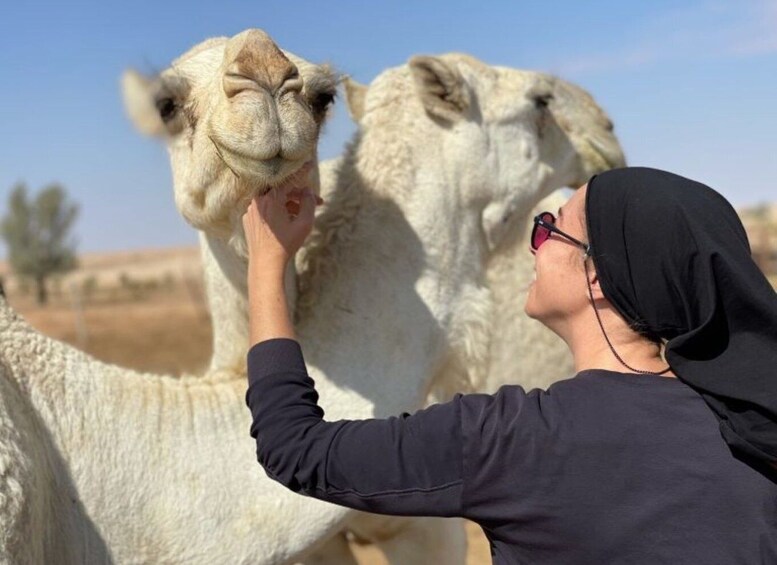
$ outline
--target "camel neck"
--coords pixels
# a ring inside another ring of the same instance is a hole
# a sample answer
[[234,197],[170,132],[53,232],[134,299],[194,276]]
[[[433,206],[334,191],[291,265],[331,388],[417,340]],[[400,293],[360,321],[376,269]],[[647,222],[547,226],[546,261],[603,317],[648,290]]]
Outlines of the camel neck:
[[[248,326],[247,275],[247,263],[226,241],[218,237],[200,234],[200,242],[207,299],[211,317],[213,333],[213,350],[208,374],[223,372],[245,375],[245,356],[249,340]],[[290,266],[286,280],[287,295],[293,305],[295,300],[296,290],[294,267]]]
[[[330,233],[320,234],[321,240],[330,243],[310,254],[325,253],[326,265],[318,265],[319,278],[312,283],[319,289],[313,307],[298,321],[298,332],[309,368],[333,380],[339,389],[359,393],[372,400],[377,414],[392,414],[423,403],[434,375],[449,364],[450,357],[467,349],[481,351],[485,348],[483,332],[472,330],[491,304],[478,281],[483,269],[479,216],[475,210],[453,209],[457,199],[448,197],[444,186],[425,185],[423,194],[406,187],[398,187],[405,198],[388,198],[386,187],[352,186],[353,179],[366,178],[365,174],[344,168],[339,171],[338,186],[348,186],[360,200],[357,214],[350,214],[345,229],[336,217],[342,209],[336,193],[328,198],[331,207],[320,216],[322,227],[335,226]],[[324,406],[328,415],[337,407]],[[429,208],[439,212],[430,215]]]

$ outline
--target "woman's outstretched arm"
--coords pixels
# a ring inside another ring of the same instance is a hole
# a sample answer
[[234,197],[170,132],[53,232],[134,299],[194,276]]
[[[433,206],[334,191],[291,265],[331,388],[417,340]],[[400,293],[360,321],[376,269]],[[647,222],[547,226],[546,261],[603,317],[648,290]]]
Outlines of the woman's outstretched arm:
[[288,263],[310,232],[317,200],[308,190],[291,187],[254,199],[243,219],[249,254],[249,311],[251,348],[248,355],[249,389],[245,398],[253,416],[251,435],[257,440],[257,454],[268,475],[295,491],[351,507],[385,513],[452,516],[461,514],[462,472],[462,449],[458,401],[428,409],[415,414],[380,420],[325,422],[312,381],[308,375],[289,315],[284,286],[284,273]]
[[357,509],[386,514],[438,516],[463,516],[463,447],[460,410],[461,396],[446,404],[436,405],[411,415],[405,414],[393,418],[326,422],[323,411],[317,404],[318,397],[312,380],[307,374],[299,343],[289,339],[271,339],[253,346],[248,355],[249,387],[246,400],[253,417],[251,432],[257,443],[257,457],[269,476],[292,490],[320,499]]

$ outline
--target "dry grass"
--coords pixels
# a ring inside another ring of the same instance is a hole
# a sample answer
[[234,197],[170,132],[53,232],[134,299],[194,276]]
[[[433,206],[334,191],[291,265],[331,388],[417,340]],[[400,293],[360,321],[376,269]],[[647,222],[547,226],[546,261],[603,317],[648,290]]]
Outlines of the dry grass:
[[[24,294],[18,284],[7,284],[9,302],[35,327],[46,334],[71,344],[105,361],[144,371],[178,374],[203,371],[209,359],[211,350],[211,326],[204,299],[198,249],[184,248],[86,255],[80,259],[81,266],[64,278],[52,293],[50,303],[42,308],[34,303],[32,292]],[[86,294],[82,285],[89,279],[93,279],[92,290]],[[132,286],[133,281],[141,281],[140,286]],[[122,277],[131,284],[121,284]]]
[[66,303],[58,301],[44,308],[39,307],[30,300],[15,300],[11,295],[11,304],[35,327],[45,334],[74,345],[101,360],[143,371],[180,375],[204,370],[210,357],[211,345],[211,324],[203,305],[194,303],[184,294],[171,292],[168,296],[156,295],[140,301],[126,300],[109,303],[87,304],[83,309],[82,317],[85,334],[79,334],[76,310]]

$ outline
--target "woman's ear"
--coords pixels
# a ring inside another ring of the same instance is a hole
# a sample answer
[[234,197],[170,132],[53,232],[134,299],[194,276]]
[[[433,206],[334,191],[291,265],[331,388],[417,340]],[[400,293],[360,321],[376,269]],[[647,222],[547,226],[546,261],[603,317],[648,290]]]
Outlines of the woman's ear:
[[594,301],[597,301],[605,298],[601,288],[600,280],[596,271],[593,266],[593,262],[590,257],[587,256],[584,260],[586,261],[586,275],[592,296]]

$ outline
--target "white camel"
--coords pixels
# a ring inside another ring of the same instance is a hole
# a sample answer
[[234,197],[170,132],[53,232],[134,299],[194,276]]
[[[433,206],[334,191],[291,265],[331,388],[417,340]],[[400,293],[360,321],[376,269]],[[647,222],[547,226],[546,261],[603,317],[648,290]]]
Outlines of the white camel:
[[[0,312],[0,403],[0,559],[10,562],[241,562],[280,563],[293,559],[347,525],[352,512],[287,493],[264,477],[254,460],[243,399],[244,379],[177,379],[141,374],[102,364],[29,328],[4,305]],[[449,142],[447,152],[468,154],[467,146],[486,161],[442,190],[439,179],[416,179],[411,186],[379,167],[371,175],[368,156],[374,149],[367,134],[351,150],[352,177],[363,181],[345,186],[341,200],[346,219],[320,256],[336,259],[338,269],[321,273],[317,306],[300,325],[300,333],[329,418],[396,413],[423,402],[430,377],[454,356],[475,367],[487,348],[487,336],[468,320],[484,320],[489,301],[480,281],[487,242],[496,243],[498,232],[486,211],[511,208],[516,181],[525,175],[539,181],[557,164],[548,159],[534,123],[542,109],[530,87],[544,88],[526,74],[486,67],[460,57],[416,59],[409,66],[387,73],[387,81],[406,80],[405,100],[393,103],[410,107],[431,124],[422,132],[428,142]],[[214,40],[179,59],[163,83],[146,85],[157,93],[153,104],[170,134],[177,197],[180,207],[190,206],[190,221],[227,241],[235,233],[240,208],[254,192],[279,182],[313,155],[314,147],[299,153],[294,166],[287,168],[284,143],[270,156],[243,151],[212,120],[257,126],[243,137],[243,149],[251,149],[270,110],[287,103],[312,118],[306,131],[315,142],[315,83],[332,86],[330,74],[298,62],[305,87],[287,95],[271,71],[283,66],[261,63],[264,74],[229,70],[239,58],[243,66],[257,64],[258,31],[228,39]],[[283,139],[289,113],[290,108],[274,113],[275,136]],[[530,147],[536,156],[526,162],[497,162],[498,155],[519,154]],[[202,152],[201,170],[175,170],[194,151]],[[240,258],[238,238],[220,246]],[[233,93],[235,109],[219,99]],[[187,95],[196,93],[196,104],[187,104]],[[393,302],[391,312],[383,308],[385,298]],[[512,104],[500,96],[508,88]],[[439,245],[442,236],[450,237],[448,245]],[[256,89],[264,75],[272,79]],[[314,265],[313,249],[306,258]]]
[[[546,102],[550,118],[558,123],[565,138],[556,149],[578,161],[577,166],[558,171],[569,175],[565,178],[555,178],[539,189],[538,197],[543,199],[532,208],[517,210],[513,219],[508,224],[499,244],[490,255],[486,269],[486,282],[497,308],[492,311],[491,330],[492,335],[486,380],[472,383],[472,390],[479,392],[494,392],[504,384],[520,384],[527,388],[546,388],[558,380],[570,376],[574,365],[566,345],[548,329],[527,317],[523,311],[526,296],[534,275],[534,260],[529,251],[529,239],[532,218],[541,211],[556,211],[568,198],[567,190],[552,190],[561,186],[577,188],[592,175],[610,168],[625,166],[624,155],[614,136],[612,123],[589,94],[574,84],[548,77],[553,83],[553,92]],[[349,115],[361,127],[369,87],[346,77],[343,81]],[[336,172],[341,166],[342,157],[320,163],[321,192],[324,196],[337,189]],[[429,401],[433,402],[446,399],[459,390],[454,379],[444,378]],[[574,146],[571,153],[567,144]]]
[[[534,261],[529,251],[530,220],[542,210],[557,210],[569,197],[564,190],[553,190],[559,186],[578,187],[595,173],[625,164],[623,153],[613,133],[612,123],[589,94],[575,85],[549,76],[554,89],[541,104],[546,104],[548,115],[542,119],[558,124],[542,133],[561,136],[550,147],[558,152],[559,162],[569,158],[567,166],[557,168],[545,184],[536,188],[535,200],[551,192],[531,209],[519,209],[509,221],[500,243],[489,254],[484,278],[495,307],[491,309],[489,323],[491,335],[487,374],[464,367],[439,372],[426,399],[426,404],[448,399],[452,394],[466,390],[476,392],[494,392],[504,384],[521,384],[527,388],[545,388],[554,382],[573,374],[573,364],[566,345],[545,327],[529,319],[523,311],[527,291],[534,275]],[[384,127],[391,122],[380,120],[363,122],[369,91],[385,87],[377,80],[374,86],[364,86],[347,77],[343,82],[349,113],[360,128],[357,138]],[[380,543],[392,542],[398,527],[406,535],[411,535],[413,523],[397,524],[394,519],[373,517],[366,521],[360,516],[351,529],[358,539]],[[320,163],[321,192],[327,201],[342,190],[344,156]],[[335,206],[331,213],[317,219],[315,247],[337,239],[340,226],[346,226],[348,215],[341,212],[348,207]],[[302,276],[302,287],[309,286],[305,282],[312,274],[306,259],[309,250],[304,247],[297,260]],[[376,149],[368,162],[374,163],[395,158],[388,145],[383,151]],[[416,150],[414,125],[401,131],[403,142]],[[301,309],[315,307],[315,293],[302,290]],[[424,160],[424,168],[436,169],[442,176],[447,165],[443,160],[435,164]],[[377,97],[369,103],[379,109],[386,93],[372,94]],[[337,558],[328,560],[322,557],[322,563],[338,563]],[[413,167],[413,163],[407,163],[399,169]],[[423,147],[423,141],[418,141],[418,148]]]
[[[494,310],[493,331],[489,357],[489,372],[481,391],[494,392],[504,384],[520,384],[526,388],[546,388],[556,381],[574,374],[573,361],[566,344],[544,326],[527,317],[523,310],[529,286],[534,277],[534,260],[529,251],[529,239],[533,217],[541,211],[549,210],[555,212],[569,198],[565,191],[555,191],[531,210],[522,212],[522,218],[511,224],[499,247],[491,257],[487,269],[486,277],[494,302],[498,307]],[[563,81],[556,81],[552,99],[549,103],[549,109],[581,159],[578,165],[577,176],[571,176],[556,185],[578,188],[594,174],[612,168],[625,166],[625,157],[613,133],[613,124],[589,94],[576,85]]]
[[[324,168],[324,192],[333,199],[328,211],[319,218],[319,232],[314,244],[303,254],[301,262],[305,271],[301,285],[306,288],[302,303],[310,308],[317,294],[310,289],[312,281],[321,286],[319,270],[339,263],[333,241],[340,241],[340,247],[354,244],[344,234],[353,233],[354,218],[366,211],[361,195],[384,191],[369,190],[372,185],[367,179],[377,166],[384,169],[380,174],[388,176],[387,166],[395,167],[396,178],[390,180],[389,186],[400,185],[403,193],[413,186],[417,171],[438,178],[446,177],[444,152],[430,155],[421,149],[426,144],[418,135],[416,124],[433,130],[434,136],[447,125],[425,115],[423,105],[417,104],[403,121],[398,118],[404,105],[391,104],[390,110],[373,118],[372,126],[357,142],[358,154],[353,146],[348,157]],[[554,188],[566,184],[576,186],[593,173],[622,162],[622,154],[611,132],[611,124],[587,94],[566,83],[541,76],[542,88],[552,84],[552,90],[535,92],[532,102],[537,113],[522,117],[534,121],[529,123],[550,142],[540,149],[557,155],[560,165],[549,159],[540,165],[544,167],[534,186],[526,187],[518,181],[515,196],[530,203]],[[246,342],[245,264],[240,249],[231,252],[224,238],[203,233],[202,238],[215,334],[212,368],[215,372],[238,367],[241,373],[246,351],[240,344]],[[405,537],[419,538],[418,531],[396,520],[359,517],[354,526],[366,539],[390,540],[388,544],[399,545],[404,539],[389,535],[400,529]],[[387,73],[392,76],[402,72],[403,80],[377,81],[377,97],[391,99],[414,98],[416,93],[407,68]],[[516,222],[507,216],[526,214],[522,207],[524,201],[511,200],[499,208],[489,208],[494,233],[492,245],[500,238],[499,231]],[[460,379],[452,380],[453,370],[440,371],[446,390],[466,386],[463,364],[458,362]],[[522,84],[516,95],[520,104],[533,84],[533,74],[514,72],[512,79]],[[470,58],[467,74],[476,75],[484,70],[486,79],[494,78],[495,71]],[[348,102],[364,105],[366,90],[350,85]],[[496,107],[496,112],[511,112],[511,95],[505,93],[501,108]],[[430,207],[418,195],[420,212],[428,214]],[[189,166],[196,167],[200,159],[193,153]],[[418,554],[417,544],[407,544],[407,550]],[[336,312],[327,318],[335,321],[344,314]],[[471,368],[484,365],[482,357],[477,359]],[[443,71],[448,71],[443,64],[429,60]],[[498,87],[510,86],[504,82],[493,86],[498,95]],[[159,120],[156,114],[150,114],[149,121]],[[380,533],[375,532],[374,524],[380,524]],[[417,160],[405,158],[411,154],[417,155]],[[531,151],[533,147],[520,147],[522,151]],[[391,151],[391,145],[401,150],[397,153]],[[224,264],[230,266],[226,273],[222,273]],[[506,230],[508,236],[518,229]],[[316,259],[308,263],[310,254]],[[480,138],[491,134],[487,130]],[[555,373],[564,374],[559,367]]]

